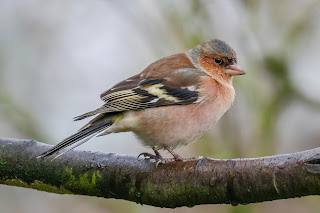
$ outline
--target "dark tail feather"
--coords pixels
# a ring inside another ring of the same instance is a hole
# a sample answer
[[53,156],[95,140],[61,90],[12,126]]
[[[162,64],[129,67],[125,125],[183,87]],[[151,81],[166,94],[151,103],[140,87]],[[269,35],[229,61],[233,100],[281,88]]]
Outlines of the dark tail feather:
[[99,113],[101,112],[97,110],[100,110],[98,109],[96,110],[94,110],[78,116],[74,117],[73,120],[76,121],[84,119],[90,117]]
[[[43,153],[39,156],[37,157],[41,159],[46,157],[55,153],[80,141],[83,140],[87,141],[86,138],[89,138],[90,139],[93,134],[98,133],[112,125],[112,123],[108,122],[109,123],[101,122],[97,122],[97,124],[92,124],[86,128],[85,128],[78,132],[65,139],[61,142],[47,151]],[[69,151],[74,148],[77,146],[75,146],[69,150]]]

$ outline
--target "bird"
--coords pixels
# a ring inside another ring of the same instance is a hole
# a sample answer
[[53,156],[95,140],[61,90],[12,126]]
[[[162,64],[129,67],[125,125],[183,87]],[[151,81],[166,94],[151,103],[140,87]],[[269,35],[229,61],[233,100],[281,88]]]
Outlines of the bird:
[[219,39],[210,39],[184,52],[162,58],[150,64],[140,73],[120,82],[104,92],[99,96],[105,104],[94,110],[73,118],[77,121],[94,116],[96,116],[91,120],[76,133],[65,139],[37,157],[44,158],[62,150],[65,151],[54,157],[56,158],[95,137],[115,133],[132,131],[140,140],[143,145],[152,149],[154,154],[146,152],[138,155],[157,160],[165,160],[158,151],[162,149],[166,150],[173,156],[173,160],[180,161],[185,160],[173,150],[194,142],[219,120],[232,104],[235,97],[235,92],[232,82],[233,76],[243,75],[247,73],[237,64],[237,57],[235,51],[225,42]]

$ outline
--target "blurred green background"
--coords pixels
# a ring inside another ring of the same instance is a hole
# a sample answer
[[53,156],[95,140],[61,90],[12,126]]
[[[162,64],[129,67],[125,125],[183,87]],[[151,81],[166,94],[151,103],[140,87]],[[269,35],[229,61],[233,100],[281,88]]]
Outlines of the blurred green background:
[[[72,123],[72,117],[100,106],[99,94],[116,83],[143,70],[150,63],[162,57],[185,51],[195,45],[211,38],[219,38],[224,40],[234,48],[238,56],[238,64],[247,71],[247,75],[234,78],[237,95],[234,105],[215,126],[196,143],[177,150],[183,157],[204,156],[216,158],[232,158],[255,157],[300,151],[320,146],[320,52],[320,2],[316,0],[295,1],[257,0],[230,0],[222,1],[162,0],[116,1],[98,0],[88,1],[82,0],[52,1],[30,0],[0,0],[0,137],[30,138],[49,143],[55,144],[81,127],[85,122]],[[15,187],[0,185],[0,200],[1,212],[11,213],[58,212],[75,213],[130,212],[184,212],[220,212],[224,213],[257,212],[319,212],[320,204],[318,197],[307,197],[233,207],[229,205],[209,205],[171,210],[138,205],[127,201],[67,195],[58,195]],[[141,146],[132,133],[121,133],[95,139],[79,148],[86,150],[135,154],[149,150]]]

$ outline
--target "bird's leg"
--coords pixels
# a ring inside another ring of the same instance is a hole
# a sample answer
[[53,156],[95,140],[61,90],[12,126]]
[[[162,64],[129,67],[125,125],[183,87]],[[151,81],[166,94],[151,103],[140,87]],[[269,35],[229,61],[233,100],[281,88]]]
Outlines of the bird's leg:
[[137,158],[138,158],[143,155],[145,157],[149,157],[151,159],[159,160],[163,160],[163,158],[158,151],[158,150],[155,149],[155,147],[152,147],[152,148],[155,153],[155,155],[148,153],[143,153],[139,154]]
[[165,150],[166,148],[169,153],[170,151],[170,154],[174,157],[175,161],[183,161],[183,158],[181,157],[170,148],[168,146],[164,146]]
[[163,158],[160,154],[158,150],[154,149],[156,148],[154,147],[152,148],[155,153],[156,157],[160,158],[158,159],[163,159]]

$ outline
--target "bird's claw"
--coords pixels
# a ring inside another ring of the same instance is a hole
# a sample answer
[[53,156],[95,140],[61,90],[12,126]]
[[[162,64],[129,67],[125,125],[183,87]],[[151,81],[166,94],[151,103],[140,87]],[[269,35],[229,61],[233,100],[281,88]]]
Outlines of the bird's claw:
[[155,155],[148,153],[144,152],[146,153],[142,153],[138,155],[137,159],[139,160],[139,159],[142,155],[144,158],[148,158],[148,160],[154,160],[156,163],[156,167],[157,169],[158,165],[167,163],[171,162],[184,161],[184,159],[178,155],[175,155],[174,158],[164,158],[160,155]]
[[140,160],[138,159],[142,156],[146,158],[149,157],[147,158],[152,159],[158,161],[165,160],[160,156],[159,156],[148,153],[144,152],[146,153],[142,153],[138,155],[137,159]]
[[173,158],[163,158],[156,161],[156,168],[159,166],[157,165],[164,164],[171,162],[176,162],[177,160]]
[[147,156],[148,160],[154,160],[156,164],[156,168],[157,168],[159,164],[164,164],[175,160],[173,159],[166,159],[164,158],[160,155],[155,155],[148,153],[142,153],[138,155],[137,160],[138,158],[138,161],[140,156],[144,156],[146,158]]

